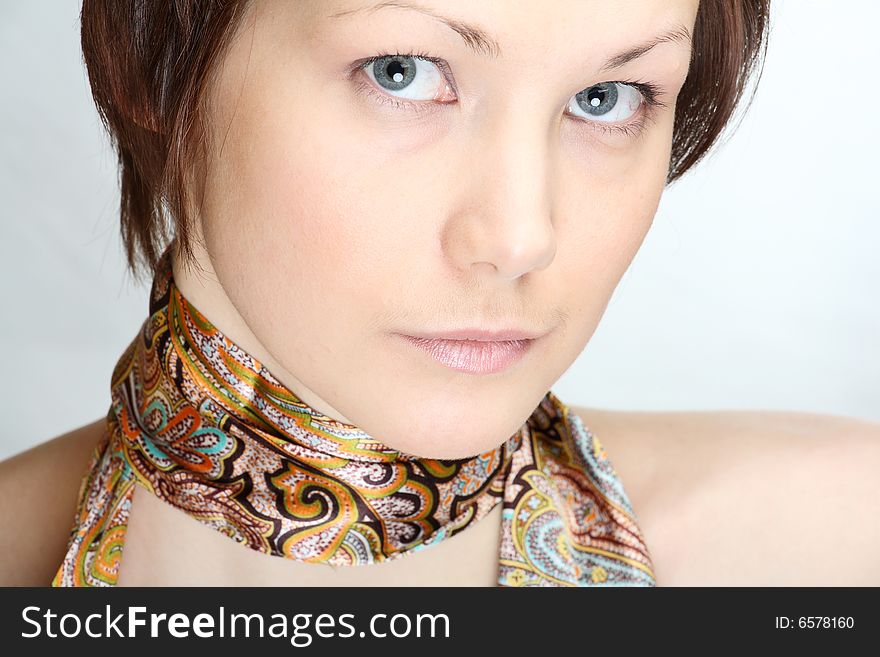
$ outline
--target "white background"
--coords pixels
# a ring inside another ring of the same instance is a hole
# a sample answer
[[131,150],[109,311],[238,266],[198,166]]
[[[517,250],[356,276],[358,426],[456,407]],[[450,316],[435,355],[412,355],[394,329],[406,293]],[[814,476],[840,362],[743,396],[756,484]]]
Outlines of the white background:
[[[756,99],[728,143],[666,191],[650,234],[619,286],[589,346],[553,388],[570,405],[646,410],[781,409],[854,416],[880,421],[880,166],[879,3],[863,1],[774,0],[769,54]],[[116,164],[91,100],[79,50],[78,1],[0,0],[0,345],[2,349],[0,459],[105,415],[110,402],[109,384],[113,366],[146,317],[148,288],[133,284],[125,270],[118,232]]]

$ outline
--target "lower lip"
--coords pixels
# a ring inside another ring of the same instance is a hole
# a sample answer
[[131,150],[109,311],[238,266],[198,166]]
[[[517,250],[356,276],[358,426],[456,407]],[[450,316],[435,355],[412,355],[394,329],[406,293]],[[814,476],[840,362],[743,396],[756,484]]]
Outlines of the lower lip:
[[530,339],[511,341],[492,341],[452,340],[417,338],[412,336],[401,335],[409,342],[427,353],[438,362],[454,370],[474,374],[489,374],[501,372],[522,358],[529,350],[536,340]]

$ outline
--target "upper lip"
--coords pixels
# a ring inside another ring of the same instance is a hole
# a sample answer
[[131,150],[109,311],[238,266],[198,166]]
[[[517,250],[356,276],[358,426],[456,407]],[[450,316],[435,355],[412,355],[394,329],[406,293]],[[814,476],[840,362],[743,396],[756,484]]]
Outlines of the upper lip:
[[463,340],[478,341],[512,341],[538,338],[546,332],[540,331],[535,331],[510,328],[494,330],[475,328],[468,328],[443,331],[436,331],[420,333],[408,333],[404,335],[421,339]]

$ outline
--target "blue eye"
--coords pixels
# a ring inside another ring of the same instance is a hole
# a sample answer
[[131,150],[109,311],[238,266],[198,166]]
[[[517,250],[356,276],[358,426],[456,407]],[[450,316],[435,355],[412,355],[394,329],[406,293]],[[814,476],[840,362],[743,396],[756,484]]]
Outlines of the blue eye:
[[603,82],[578,92],[572,97],[573,101],[569,103],[568,107],[582,110],[585,114],[585,118],[611,122],[625,121],[637,113],[645,100],[639,90],[630,85],[617,82]]
[[383,91],[392,92],[394,97],[409,100],[419,100],[430,101],[436,99],[448,83],[438,64],[430,59],[414,56],[397,54],[376,57],[366,62],[363,67],[369,78]]
[[[380,54],[361,61],[353,66],[352,70],[363,70],[372,83],[360,85],[360,89],[380,103],[415,112],[428,112],[443,104],[457,100],[447,64],[442,59],[423,53],[399,53],[393,54]],[[615,132],[632,136],[639,134],[653,117],[653,109],[667,106],[658,99],[660,90],[654,83],[614,81],[593,85],[572,96],[566,107],[570,115],[583,119],[588,124],[607,133]],[[640,112],[643,104],[646,110]]]

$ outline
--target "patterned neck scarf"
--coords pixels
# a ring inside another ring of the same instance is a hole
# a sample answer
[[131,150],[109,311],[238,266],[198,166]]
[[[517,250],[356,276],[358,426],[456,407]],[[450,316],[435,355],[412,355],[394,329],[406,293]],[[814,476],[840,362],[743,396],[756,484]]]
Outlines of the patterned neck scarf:
[[81,486],[78,508],[65,559],[52,582],[53,586],[112,586],[116,582],[133,487],[137,484],[206,525],[255,550],[284,558],[340,566],[368,564],[396,559],[427,548],[466,529],[502,503],[502,533],[498,583],[503,586],[655,585],[651,561],[623,487],[601,445],[576,416],[549,391],[521,429],[493,450],[462,460],[435,460],[408,455],[384,445],[355,426],[327,417],[300,400],[261,364],[212,325],[174,286],[170,246],[164,253],[152,285],[148,320],[116,364],[112,378],[112,402],[105,439],[97,446]]

